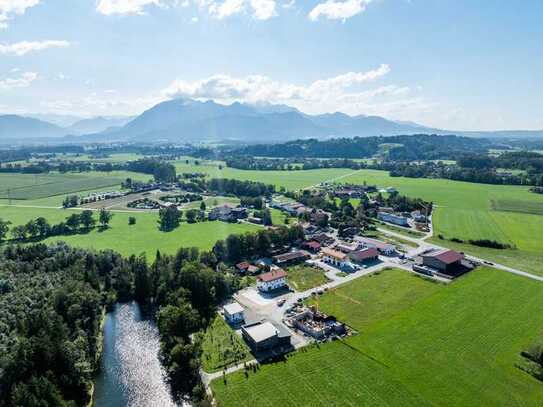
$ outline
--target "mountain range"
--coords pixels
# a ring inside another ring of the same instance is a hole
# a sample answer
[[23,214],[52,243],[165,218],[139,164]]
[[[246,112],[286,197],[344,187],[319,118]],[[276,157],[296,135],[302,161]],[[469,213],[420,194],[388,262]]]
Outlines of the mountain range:
[[543,137],[543,131],[461,132],[431,128],[411,122],[389,120],[378,116],[350,116],[340,112],[317,115],[309,115],[289,106],[283,105],[263,104],[253,105],[236,102],[229,105],[218,104],[212,101],[202,101],[180,98],[159,103],[136,117],[99,117],[80,120],[65,128],[36,118],[11,115],[0,116],[0,141],[17,141],[25,140],[42,141],[53,138],[59,138],[67,142],[134,141],[157,142],[167,141],[172,142],[230,141],[249,143],[277,142],[309,138],[390,136],[426,133],[431,134],[453,134],[477,137]]

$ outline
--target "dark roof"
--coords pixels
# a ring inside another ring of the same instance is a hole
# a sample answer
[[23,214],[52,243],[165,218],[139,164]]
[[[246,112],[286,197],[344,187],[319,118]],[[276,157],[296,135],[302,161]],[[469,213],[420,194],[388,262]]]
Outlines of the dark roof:
[[452,250],[443,249],[435,252],[426,254],[424,257],[428,257],[435,258],[439,260],[445,264],[450,264],[455,263],[462,260],[464,258],[463,254],[460,253]]
[[259,281],[268,282],[283,278],[287,276],[287,272],[281,269],[278,269],[262,274],[257,277]]
[[290,252],[278,255],[273,257],[276,262],[283,262],[298,259],[305,258],[309,257],[307,252],[303,251],[296,251],[294,252]]

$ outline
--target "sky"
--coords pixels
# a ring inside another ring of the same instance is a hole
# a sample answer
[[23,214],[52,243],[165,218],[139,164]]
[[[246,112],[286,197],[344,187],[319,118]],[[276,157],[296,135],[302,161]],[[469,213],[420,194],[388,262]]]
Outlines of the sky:
[[396,120],[412,121],[437,128],[459,130],[543,129],[543,1],[465,0],[0,0],[0,112],[20,114],[43,113],[85,116],[138,114],[159,102],[177,97],[187,97],[220,102],[277,103],[288,104],[310,114],[340,111],[352,115],[377,115]]

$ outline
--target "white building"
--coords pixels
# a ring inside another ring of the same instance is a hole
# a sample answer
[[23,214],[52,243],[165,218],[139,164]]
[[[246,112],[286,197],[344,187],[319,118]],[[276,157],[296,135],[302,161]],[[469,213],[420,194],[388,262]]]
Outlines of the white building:
[[228,304],[223,307],[224,314],[226,321],[232,324],[236,324],[244,321],[244,309],[239,303],[235,302],[234,303]]
[[338,267],[345,267],[349,263],[350,263],[346,253],[324,247],[321,251],[323,256],[323,261]]
[[276,268],[271,271],[267,273],[262,274],[257,277],[257,287],[259,291],[264,292],[269,292],[277,289],[282,288],[287,286],[287,272],[280,268]]

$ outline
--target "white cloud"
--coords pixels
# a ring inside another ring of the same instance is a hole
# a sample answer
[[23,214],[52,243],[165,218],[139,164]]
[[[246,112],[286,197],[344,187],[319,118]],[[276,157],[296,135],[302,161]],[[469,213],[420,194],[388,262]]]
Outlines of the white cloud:
[[211,16],[218,19],[223,19],[243,12],[245,7],[245,0],[225,0],[220,3],[214,1],[210,3],[208,9]]
[[382,99],[403,97],[411,92],[409,88],[392,85],[383,86],[376,89],[362,90],[360,88],[385,76],[390,72],[390,67],[384,64],[377,68],[366,72],[352,72],[325,79],[317,80],[305,86],[275,81],[265,76],[253,75],[242,78],[238,78],[220,74],[196,81],[176,80],[162,92],[166,97],[188,97],[203,100],[212,99],[221,103],[230,103],[234,101],[253,103],[283,103],[291,105],[309,113],[320,113],[330,111],[342,111],[355,114],[364,112],[371,102]]
[[366,6],[373,0],[347,0],[343,1],[331,0],[327,0],[327,1],[319,4],[311,10],[308,16],[310,20],[315,21],[319,20],[321,17],[329,19],[340,19],[344,21],[366,10]]
[[5,28],[8,26],[7,21],[14,15],[23,15],[26,11],[26,9],[33,7],[39,4],[41,0],[0,0],[0,28]]
[[9,78],[0,79],[0,89],[5,90],[11,90],[17,88],[22,88],[30,86],[32,82],[38,78],[38,74],[34,72],[24,72],[19,77],[15,78]]
[[97,11],[104,15],[125,14],[143,14],[146,6],[152,5],[157,6],[161,6],[160,0],[99,0],[97,7]]
[[276,9],[276,4],[274,0],[251,0],[251,6],[253,9],[253,15],[255,19],[262,20],[266,20],[278,15],[277,14]]
[[70,43],[67,41],[53,40],[46,40],[44,41],[24,41],[15,43],[7,44],[0,44],[0,55],[7,55],[22,56],[27,54],[31,52],[40,51],[52,48],[64,48],[70,46]]

